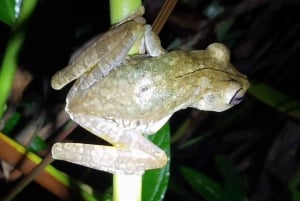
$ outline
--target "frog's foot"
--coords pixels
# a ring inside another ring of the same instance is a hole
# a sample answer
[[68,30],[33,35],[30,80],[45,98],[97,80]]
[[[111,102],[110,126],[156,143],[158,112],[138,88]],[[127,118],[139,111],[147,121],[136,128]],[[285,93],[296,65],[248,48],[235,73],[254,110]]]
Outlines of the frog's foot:
[[97,145],[74,143],[56,143],[52,148],[52,155],[54,159],[64,160],[67,161],[95,169],[104,171],[109,172],[115,174],[132,174],[139,175],[143,174],[145,170],[152,169],[160,168],[164,166],[167,161],[167,157],[165,153],[159,149],[155,150],[155,153],[147,153],[136,148],[122,148],[110,146]]

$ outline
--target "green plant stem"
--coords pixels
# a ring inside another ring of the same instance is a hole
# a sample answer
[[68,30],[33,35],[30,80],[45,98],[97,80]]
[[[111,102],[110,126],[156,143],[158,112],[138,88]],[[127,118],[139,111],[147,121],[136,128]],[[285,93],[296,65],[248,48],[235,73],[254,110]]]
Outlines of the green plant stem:
[[[16,142],[0,132],[0,159],[4,161],[13,166],[17,167],[25,176],[3,197],[1,197],[1,201],[9,201],[13,200],[15,196],[25,188],[33,179],[40,185],[55,195],[62,200],[69,200],[71,190],[77,196],[82,198],[87,201],[95,201],[97,200],[94,194],[98,194],[87,185],[77,181],[50,165],[51,161],[53,160],[50,153],[42,160],[39,156],[27,150],[21,145]],[[61,141],[61,139],[66,137],[70,133],[78,126],[73,123],[69,123],[72,125],[66,125],[64,130],[59,134],[55,141]],[[6,154],[10,152],[10,155]]]
[[[142,175],[120,175],[114,174],[113,177],[113,200],[116,201],[140,201],[141,199],[142,187]],[[110,0],[110,14],[111,24],[114,24],[124,19],[132,13],[140,8],[142,4],[141,5],[141,0],[122,0],[124,1],[116,0]]]
[[124,19],[135,11],[138,10],[141,6],[142,5],[141,0],[121,0],[123,1],[117,0],[110,0],[110,20],[111,24],[113,24],[117,23],[123,19]]
[[113,178],[113,200],[116,201],[139,201],[141,200],[142,188],[142,175],[119,175],[115,174]]

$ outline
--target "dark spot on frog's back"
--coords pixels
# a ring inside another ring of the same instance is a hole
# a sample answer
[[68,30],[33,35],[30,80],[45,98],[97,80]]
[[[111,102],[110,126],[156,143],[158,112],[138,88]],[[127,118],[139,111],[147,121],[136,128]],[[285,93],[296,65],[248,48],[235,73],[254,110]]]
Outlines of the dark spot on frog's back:
[[141,88],[141,92],[144,92],[148,90],[149,88],[146,86],[145,86]]
[[136,95],[136,96],[140,98],[141,97],[143,96],[143,92],[144,94],[148,89],[148,87],[146,86],[142,86],[138,87],[138,89]]

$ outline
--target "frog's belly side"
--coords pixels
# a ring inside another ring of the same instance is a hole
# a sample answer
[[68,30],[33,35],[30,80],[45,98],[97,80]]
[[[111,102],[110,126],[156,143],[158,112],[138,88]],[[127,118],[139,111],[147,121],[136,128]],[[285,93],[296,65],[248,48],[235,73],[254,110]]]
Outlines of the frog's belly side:
[[96,135],[101,131],[105,133],[112,133],[112,132],[116,134],[126,132],[130,133],[147,134],[153,134],[156,132],[167,122],[171,115],[169,115],[158,120],[146,121],[142,119],[137,119],[131,120],[119,118],[101,117],[79,113],[73,114],[66,105],[66,111],[70,116],[70,118],[84,128]]

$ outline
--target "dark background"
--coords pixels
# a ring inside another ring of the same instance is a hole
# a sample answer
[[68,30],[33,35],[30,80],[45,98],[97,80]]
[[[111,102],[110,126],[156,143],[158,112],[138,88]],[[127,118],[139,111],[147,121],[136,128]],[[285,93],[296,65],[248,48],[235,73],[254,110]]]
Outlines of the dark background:
[[[191,167],[221,182],[222,180],[214,162],[215,155],[223,155],[234,164],[237,170],[245,177],[249,201],[282,201],[293,200],[288,186],[299,177],[299,149],[300,137],[299,116],[290,115],[289,111],[279,111],[280,104],[274,106],[264,103],[259,99],[255,98],[257,91],[251,90],[242,103],[230,110],[222,113],[203,112],[190,109],[176,113],[170,120],[172,133],[176,133],[184,121],[190,120],[189,126],[180,137],[172,143],[171,153],[172,157],[170,186],[167,192],[165,200],[201,200],[200,196],[190,189],[179,172],[179,166],[186,166]],[[160,35],[164,47],[171,47],[191,49],[204,49],[209,44],[218,40],[229,46],[232,52],[232,63],[242,72],[247,75],[252,84],[263,83],[284,94],[288,97],[286,101],[300,99],[299,87],[300,73],[300,39],[300,1],[294,0],[249,0],[219,1],[219,8],[224,10],[216,17],[211,19],[204,14],[205,8],[210,8],[213,1],[187,0],[178,3]],[[50,88],[49,81],[52,75],[59,69],[66,66],[72,52],[87,40],[109,28],[109,13],[107,1],[92,0],[76,1],[41,0],[38,5],[28,25],[28,31],[25,42],[20,58],[20,69],[27,70],[34,78],[24,92],[23,98],[16,103],[11,103],[13,108],[23,114],[23,118],[14,132],[18,133],[27,122],[38,114],[45,114],[45,122],[53,120],[59,108],[63,106],[67,88],[61,91],[55,91]],[[107,174],[60,162],[55,162],[56,167],[102,191],[111,185],[110,178]],[[56,200],[54,196],[36,184],[32,183],[20,194],[16,200],[41,200],[33,194],[40,193],[44,200]],[[164,1],[144,1],[147,21],[151,24]],[[2,55],[9,36],[9,29],[5,24],[0,24],[0,50]],[[69,138],[75,140],[99,140],[88,134],[82,135],[85,131],[78,127]],[[0,185],[1,196],[13,187],[18,180],[9,183],[2,179]],[[172,188],[173,184],[178,184],[190,194],[184,196]],[[199,135],[204,138],[189,146],[184,146],[193,139],[198,139]],[[229,29],[219,27],[223,24],[229,24]],[[300,109],[296,107],[289,110]]]

